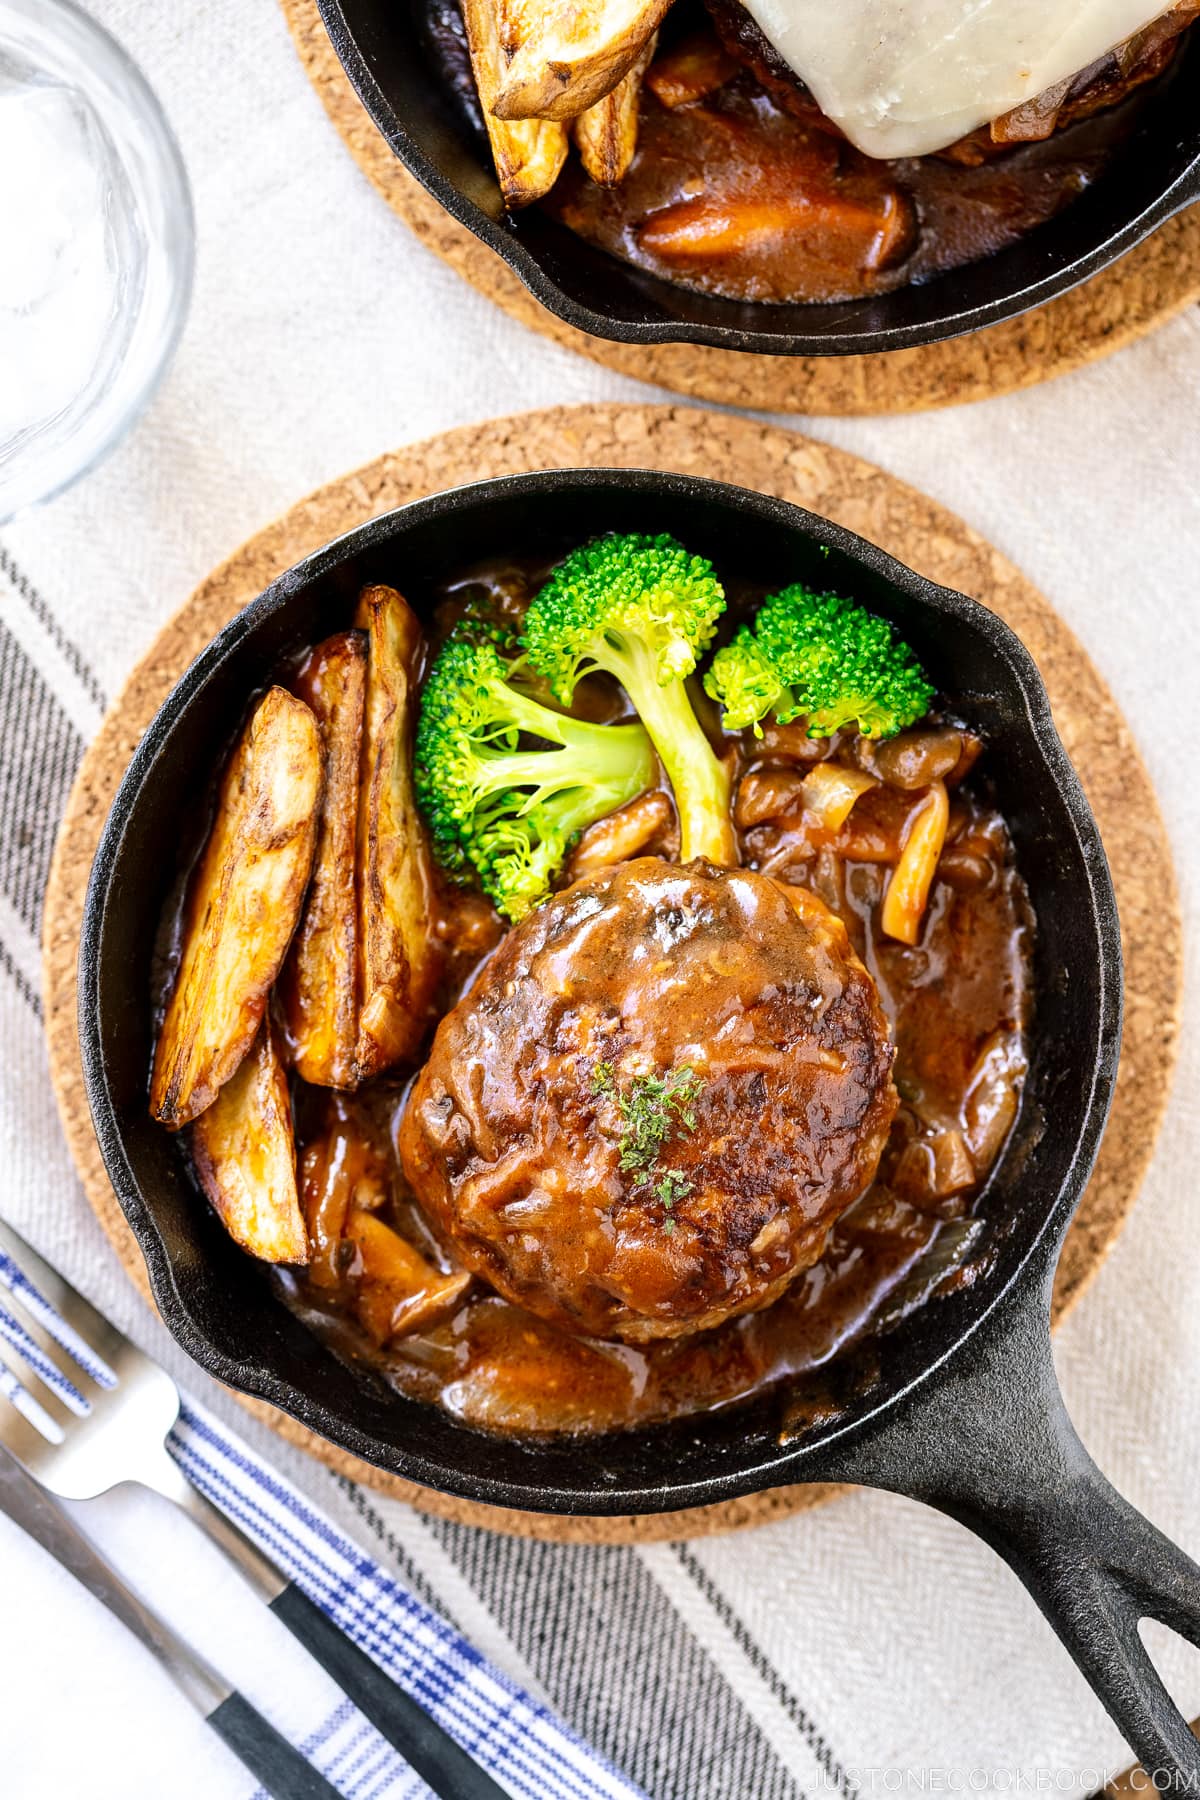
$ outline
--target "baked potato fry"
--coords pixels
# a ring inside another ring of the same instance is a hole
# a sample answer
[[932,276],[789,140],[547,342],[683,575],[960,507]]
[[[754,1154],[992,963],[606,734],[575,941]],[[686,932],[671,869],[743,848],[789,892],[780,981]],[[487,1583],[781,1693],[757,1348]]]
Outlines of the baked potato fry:
[[537,26],[544,0],[492,0],[495,6],[497,35],[501,56],[499,67],[501,72]]
[[381,1346],[395,1338],[430,1328],[450,1317],[473,1278],[469,1271],[441,1272],[372,1211],[353,1210],[349,1215],[345,1235],[357,1247],[360,1282],[355,1308],[366,1332]]
[[361,633],[349,631],[328,639],[309,659],[296,686],[317,720],[322,739],[326,774],[311,877],[303,914],[281,975],[276,998],[287,1033],[292,1064],[304,1080],[319,1087],[350,1088],[356,1084],[357,1014],[356,984],[358,909],[356,894],[356,855],[358,800],[367,666],[366,643]]
[[365,588],[359,603],[359,623],[369,634],[362,772],[359,791],[357,858],[359,917],[357,935],[359,1017],[356,1062],[358,1080],[366,1080],[415,1050],[430,1021],[443,955],[435,932],[434,879],[424,828],[417,811],[411,778],[411,751],[416,676],[423,638],[417,621],[401,595],[387,586]]
[[654,53],[658,37],[656,32],[647,43],[633,65],[612,91],[583,112],[573,121],[572,131],[585,171],[599,186],[616,186],[622,181],[633,159],[637,145],[640,97],[644,74]]
[[261,699],[232,755],[221,782],[213,827],[189,886],[182,920],[182,954],[157,1044],[151,1086],[152,1115],[171,1130],[179,1129],[202,1113],[232,1077],[253,1042],[298,919],[312,864],[323,779],[322,753],[317,722],[308,706],[276,685]]
[[490,104],[480,93],[486,109],[499,120],[572,120],[609,94],[635,64],[667,12],[671,0],[547,0],[536,28],[530,30],[502,73]]
[[308,1260],[308,1241],[297,1192],[296,1161],[288,1084],[268,1013],[240,1067],[191,1127],[192,1157],[200,1185],[233,1239],[243,1248],[264,1261],[304,1265]]
[[495,116],[493,105],[507,60],[501,34],[502,29],[513,42],[524,35],[528,12],[515,0],[463,0],[463,14],[474,76],[488,134],[497,175],[506,208],[514,211],[542,197],[554,184],[568,153],[568,137],[564,124],[524,116],[512,123]]

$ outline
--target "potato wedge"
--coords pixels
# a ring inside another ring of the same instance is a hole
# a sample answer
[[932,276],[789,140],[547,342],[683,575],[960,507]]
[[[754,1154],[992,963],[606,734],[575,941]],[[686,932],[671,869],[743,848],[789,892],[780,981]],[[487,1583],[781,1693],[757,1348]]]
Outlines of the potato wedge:
[[192,1159],[201,1186],[234,1241],[254,1255],[272,1263],[305,1264],[309,1257],[308,1241],[297,1192],[296,1161],[288,1084],[269,1016],[264,1017],[248,1054],[208,1108],[196,1119],[191,1130]]
[[296,685],[315,716],[323,743],[326,775],[310,883],[302,917],[280,977],[277,998],[294,1069],[310,1084],[338,1088],[352,1088],[357,1082],[356,1056],[358,1025],[356,988],[358,913],[356,890],[357,816],[367,669],[366,639],[357,631],[340,633],[319,646],[307,662]]
[[[497,175],[506,208],[514,211],[542,197],[553,185],[567,156],[568,138],[564,124],[525,116],[513,123],[496,117],[493,104],[505,68],[506,54],[501,38],[501,7],[505,0],[463,0],[463,13],[475,82],[483,112]],[[503,14],[506,35],[514,41],[525,32],[525,15],[516,11],[517,0],[508,0]]]
[[311,709],[280,687],[272,687],[258,704],[222,777],[213,827],[189,886],[182,923],[182,954],[157,1045],[151,1087],[151,1112],[166,1127],[177,1130],[211,1105],[250,1049],[298,919],[312,863],[323,778],[321,738]]
[[640,97],[644,74],[655,51],[658,36],[655,32],[633,65],[612,91],[574,119],[572,131],[585,171],[600,186],[617,186],[626,175],[637,147]]
[[611,93],[636,62],[663,19],[671,0],[547,0],[536,29],[531,29],[499,78],[491,103],[480,94],[486,109],[498,120],[571,120]]
[[372,1211],[353,1210],[347,1220],[346,1237],[358,1247],[360,1283],[355,1307],[362,1325],[377,1344],[433,1327],[451,1315],[473,1278],[469,1271],[441,1272]]
[[495,6],[497,38],[501,54],[499,67],[502,71],[532,33],[537,30],[544,0],[492,0]]
[[359,1015],[356,1063],[360,1081],[373,1076],[416,1049],[429,1023],[442,964],[442,950],[435,934],[434,879],[424,828],[417,811],[411,780],[411,746],[416,677],[422,642],[421,629],[404,599],[391,587],[366,588],[359,600],[359,624],[367,630],[369,646],[357,844],[359,916],[357,938]]

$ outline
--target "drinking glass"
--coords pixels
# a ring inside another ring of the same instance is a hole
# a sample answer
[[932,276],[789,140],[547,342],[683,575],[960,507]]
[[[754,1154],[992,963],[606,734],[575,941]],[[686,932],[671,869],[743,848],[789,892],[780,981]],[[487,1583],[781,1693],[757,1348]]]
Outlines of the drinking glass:
[[0,0],[0,523],[23,507],[53,495],[96,464],[122,437],[147,403],[171,358],[185,318],[192,277],[194,232],[190,193],[179,149],[154,94],[122,48],[71,0]]

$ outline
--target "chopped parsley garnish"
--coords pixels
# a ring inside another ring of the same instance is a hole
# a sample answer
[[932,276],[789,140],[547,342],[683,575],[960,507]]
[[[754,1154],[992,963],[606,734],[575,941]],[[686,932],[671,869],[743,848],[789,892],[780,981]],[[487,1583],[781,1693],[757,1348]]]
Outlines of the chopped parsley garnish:
[[676,1201],[687,1197],[692,1191],[693,1183],[683,1172],[676,1169],[666,1169],[654,1183],[654,1191],[666,1210],[670,1210]]
[[[633,1076],[624,1092],[618,1086],[613,1064],[604,1061],[594,1066],[592,1077],[593,1092],[613,1100],[621,1119],[619,1167],[622,1172],[637,1172],[640,1182],[649,1186],[667,1212],[693,1191],[691,1181],[681,1170],[669,1168],[656,1172],[657,1160],[668,1137],[676,1130],[694,1131],[696,1122],[695,1103],[703,1086],[694,1069],[686,1064],[664,1076],[648,1073]],[[674,1231],[674,1222],[668,1218],[663,1229]]]

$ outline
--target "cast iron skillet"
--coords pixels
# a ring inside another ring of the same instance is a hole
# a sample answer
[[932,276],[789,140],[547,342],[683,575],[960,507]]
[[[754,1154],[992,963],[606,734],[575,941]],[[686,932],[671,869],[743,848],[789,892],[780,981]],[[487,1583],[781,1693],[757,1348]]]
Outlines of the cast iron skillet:
[[362,102],[399,159],[449,212],[502,257],[548,311],[586,333],[627,343],[694,342],[747,351],[799,356],[839,355],[891,350],[954,337],[1019,314],[1068,290],[1117,259],[1200,194],[1200,26],[1189,31],[1174,67],[1142,114],[1135,136],[1105,176],[1058,217],[999,254],[926,283],[876,298],[837,303],[780,306],[709,298],[639,271],[592,247],[534,207],[512,219],[503,210],[488,151],[431,67],[420,22],[432,0],[317,0],[330,38]]
[[[777,500],[712,482],[649,472],[590,470],[520,475],[456,489],[377,518],[300,563],[241,613],[191,666],[142,738],[112,808],[89,882],[79,965],[79,1016],[88,1099],[109,1176],[142,1248],[161,1315],[184,1349],[221,1382],[272,1402],[350,1452],[426,1486],[491,1504],[558,1513],[630,1514],[704,1505],[786,1482],[847,1480],[910,1494],[957,1517],[992,1544],[1024,1580],[1148,1767],[1200,1772],[1200,1749],[1157,1678],[1137,1636],[1138,1617],[1154,1616],[1200,1645],[1200,1571],[1108,1486],[1075,1436],[1054,1383],[1047,1306],[1057,1253],[1095,1158],[1117,1071],[1121,1011],[1121,955],[1113,891],[1095,824],[1053,727],[1033,661],[1009,629],[976,602],[930,583],[847,531]],[[157,922],[177,870],[203,830],[207,788],[251,696],[290,654],[346,624],[363,583],[395,582],[421,613],[435,580],[498,552],[549,554],[605,529],[672,530],[729,575],[773,585],[800,578],[854,594],[898,623],[955,710],[989,739],[987,765],[1039,918],[1030,1078],[1014,1133],[980,1203],[986,1226],[964,1283],[921,1306],[827,1375],[735,1408],[635,1432],[538,1444],[482,1436],[336,1359],[276,1299],[261,1267],[235,1247],[193,1187],[180,1146],[148,1117],[151,960]]]

